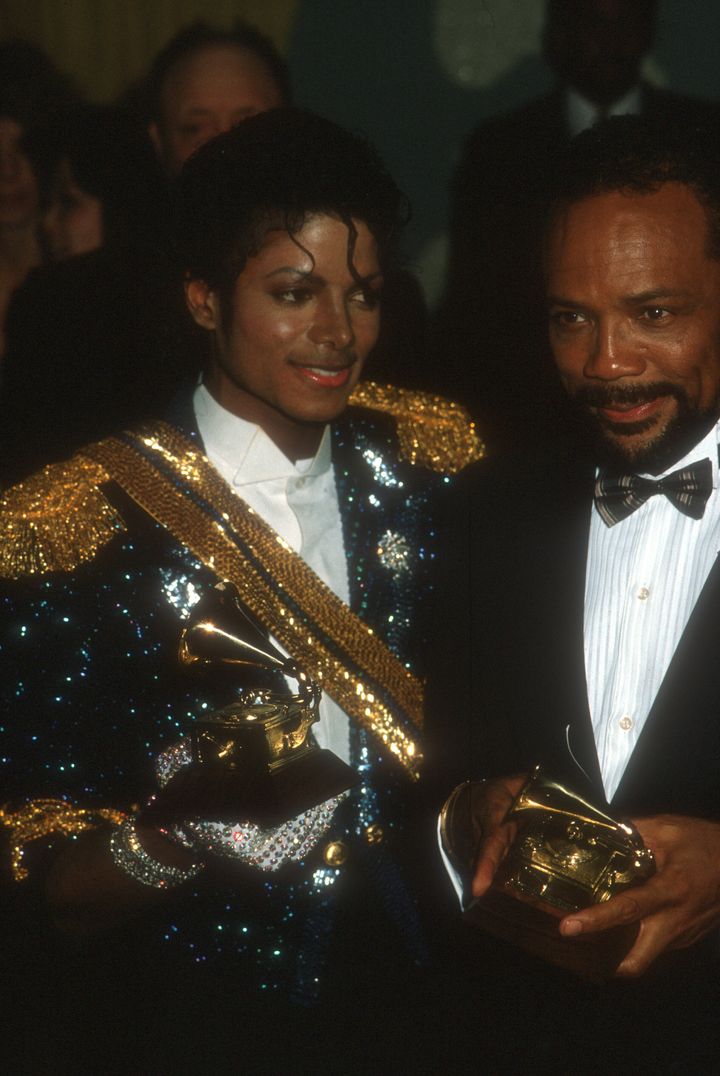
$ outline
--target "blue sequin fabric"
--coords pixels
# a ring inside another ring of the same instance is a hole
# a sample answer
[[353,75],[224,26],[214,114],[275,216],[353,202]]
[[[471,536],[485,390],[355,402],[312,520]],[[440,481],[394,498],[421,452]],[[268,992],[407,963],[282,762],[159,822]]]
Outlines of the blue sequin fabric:
[[[186,734],[196,717],[230,703],[237,689],[231,677],[195,673],[179,664],[176,651],[183,621],[200,595],[217,581],[214,575],[112,483],[104,491],[126,526],[91,559],[71,572],[54,572],[3,585],[0,648],[1,661],[0,776],[4,801],[18,804],[29,798],[59,796],[84,806],[113,806],[127,811],[153,792],[155,756]],[[352,727],[351,760],[361,782],[339,809],[327,841],[343,842],[345,862],[331,863],[320,848],[284,880],[247,870],[228,886],[200,877],[175,896],[151,944],[184,952],[192,962],[232,966],[235,981],[265,991],[283,990],[300,1002],[311,1003],[318,993],[342,895],[360,882],[373,890],[413,960],[423,959],[423,943],[413,901],[402,872],[403,831],[412,808],[412,782],[366,730]],[[351,607],[413,672],[424,634],[418,618],[418,599],[427,594],[428,570],[435,553],[431,503],[442,476],[399,462],[393,422],[364,410],[350,410],[333,428],[333,456],[350,571]]]

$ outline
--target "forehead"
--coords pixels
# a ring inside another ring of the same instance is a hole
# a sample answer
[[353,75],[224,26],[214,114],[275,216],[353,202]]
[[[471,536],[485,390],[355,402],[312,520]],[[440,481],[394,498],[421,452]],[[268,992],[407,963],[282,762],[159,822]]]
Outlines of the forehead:
[[264,61],[247,49],[230,44],[219,44],[201,49],[178,61],[168,73],[162,86],[161,101],[165,110],[204,105],[211,106],[217,100],[224,104],[229,100],[238,107],[242,107],[257,97],[279,104],[280,92],[270,71]]
[[[291,234],[284,228],[273,228],[267,232],[260,248],[255,256],[249,259],[242,275],[272,272],[276,269],[286,267],[301,272],[354,280],[348,263],[350,231],[346,223],[328,214],[316,214],[308,217],[301,228]],[[353,268],[362,276],[370,275],[378,271],[376,241],[365,223],[359,220],[353,220],[356,235],[353,252]]]
[[626,292],[631,283],[633,293],[657,287],[684,286],[701,279],[711,269],[717,269],[718,263],[708,256],[709,232],[706,210],[691,189],[680,183],[668,183],[651,193],[611,192],[584,199],[560,210],[551,223],[546,248],[546,273],[549,292],[570,295],[572,290],[600,286]]

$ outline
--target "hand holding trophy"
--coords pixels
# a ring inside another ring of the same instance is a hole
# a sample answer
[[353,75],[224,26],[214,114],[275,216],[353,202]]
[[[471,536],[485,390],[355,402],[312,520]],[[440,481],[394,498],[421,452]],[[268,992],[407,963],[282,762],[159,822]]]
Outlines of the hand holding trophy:
[[456,788],[441,811],[441,836],[451,863],[469,888],[481,841],[492,834],[483,831],[504,801],[509,804],[499,827],[495,826],[497,868],[491,883],[482,895],[466,902],[465,919],[535,954],[593,980],[609,979],[631,946],[638,929],[637,923],[598,934],[569,938],[559,935],[558,922],[570,912],[604,901],[650,877],[655,871],[654,857],[632,824],[615,819],[567,788],[547,778],[537,768],[512,800],[508,789],[512,782],[469,782]]
[[167,835],[199,855],[210,854],[241,861],[264,870],[275,870],[285,862],[302,860],[329,829],[337,805],[357,780],[356,773],[332,752],[318,748],[310,732],[317,719],[321,689],[271,644],[241,605],[234,587],[222,583],[199,601],[182,633],[178,656],[183,665],[213,667],[241,666],[259,672],[273,671],[298,680],[296,695],[262,686],[244,688],[233,703],[195,722],[188,737],[162,752],[155,763],[160,791],[144,811],[145,819],[163,828]]

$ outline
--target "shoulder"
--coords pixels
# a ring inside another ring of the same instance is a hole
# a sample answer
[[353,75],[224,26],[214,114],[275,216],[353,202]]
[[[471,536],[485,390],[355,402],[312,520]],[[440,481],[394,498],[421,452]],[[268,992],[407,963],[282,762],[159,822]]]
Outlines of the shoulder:
[[392,438],[399,459],[413,466],[443,475],[453,475],[484,455],[484,446],[466,410],[462,406],[433,394],[369,382],[359,384],[350,399],[348,419],[351,424],[363,423]]
[[553,449],[547,448],[535,456],[519,456],[505,455],[483,459],[464,470],[450,486],[445,499],[447,519],[461,520],[460,527],[476,534],[487,530],[491,541],[502,541],[508,532],[514,530],[529,531],[542,526],[545,520],[568,519],[580,507],[582,511],[590,502],[594,477],[594,465],[580,446],[562,444]]
[[508,150],[516,154],[523,148],[517,145],[516,139],[521,136],[530,136],[534,139],[546,134],[549,129],[556,129],[560,132],[564,132],[564,116],[561,92],[555,91],[539,97],[535,98],[512,110],[486,119],[475,127],[468,136],[465,146],[465,156],[471,156],[494,147]]
[[82,563],[93,559],[100,548],[125,529],[124,521],[109,496],[106,488],[109,478],[102,466],[81,452],[64,462],[51,464],[5,492],[0,499],[0,532],[4,536],[0,548],[0,578],[15,579],[60,571],[72,571]]
[[720,105],[716,102],[687,96],[653,86],[645,83],[643,90],[646,115],[672,123],[695,124],[714,127],[720,125]]

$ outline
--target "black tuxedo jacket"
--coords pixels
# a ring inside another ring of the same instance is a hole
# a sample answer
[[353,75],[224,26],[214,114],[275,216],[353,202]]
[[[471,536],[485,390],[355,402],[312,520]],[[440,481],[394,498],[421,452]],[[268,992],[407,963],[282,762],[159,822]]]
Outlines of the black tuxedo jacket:
[[[594,469],[580,462],[560,462],[551,469],[532,463],[500,462],[472,467],[452,492],[440,538],[444,570],[438,591],[443,610],[435,619],[442,627],[435,644],[430,690],[429,734],[447,785],[470,776],[498,776],[524,772],[539,762],[550,775],[566,781],[602,805],[604,798],[589,711],[584,665],[583,614],[586,561]],[[715,564],[692,614],[611,805],[621,816],[639,816],[667,812],[720,819],[720,663],[717,659],[717,623],[720,616],[720,564]]]

